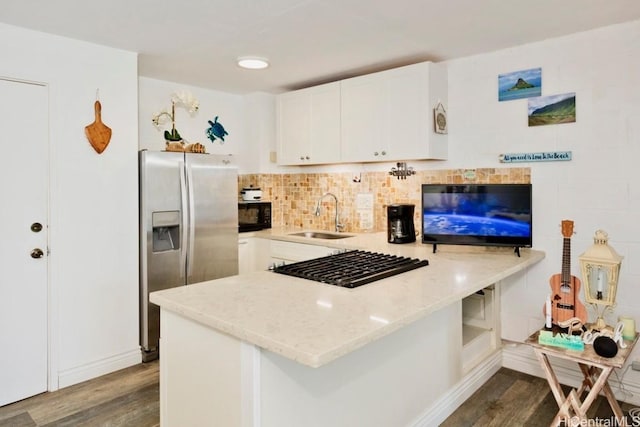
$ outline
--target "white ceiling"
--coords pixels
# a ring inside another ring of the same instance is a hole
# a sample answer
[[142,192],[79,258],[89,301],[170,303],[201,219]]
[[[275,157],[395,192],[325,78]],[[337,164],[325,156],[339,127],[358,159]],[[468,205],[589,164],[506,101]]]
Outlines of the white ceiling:
[[[618,23],[640,19],[640,0],[630,0],[292,0],[109,0],[100,3],[90,0],[1,0],[0,22],[139,53],[139,75],[234,93],[261,91],[276,93],[424,60],[441,61],[500,49]],[[235,63],[236,57],[244,55],[256,55],[269,58],[272,67],[261,71],[239,69]]]

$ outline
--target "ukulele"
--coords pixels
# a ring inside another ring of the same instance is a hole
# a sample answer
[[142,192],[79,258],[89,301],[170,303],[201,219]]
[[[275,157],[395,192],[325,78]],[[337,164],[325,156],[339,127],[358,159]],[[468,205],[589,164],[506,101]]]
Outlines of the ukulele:
[[[581,281],[570,273],[570,238],[573,233],[573,221],[563,219],[562,224],[563,246],[562,267],[561,274],[555,274],[550,277],[551,297],[551,313],[552,323],[556,325],[560,322],[565,322],[574,317],[579,319],[584,325],[587,320],[587,314],[585,306],[579,299]],[[546,316],[546,306],[544,310]]]

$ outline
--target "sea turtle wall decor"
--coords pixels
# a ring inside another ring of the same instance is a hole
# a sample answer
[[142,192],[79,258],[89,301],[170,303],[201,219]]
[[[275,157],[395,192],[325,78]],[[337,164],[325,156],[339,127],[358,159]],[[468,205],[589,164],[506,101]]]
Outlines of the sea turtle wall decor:
[[210,119],[208,122],[210,127],[206,129],[206,135],[213,143],[216,139],[220,139],[222,144],[224,141],[224,137],[229,134],[225,129],[222,124],[218,122],[218,116],[216,116],[213,122]]

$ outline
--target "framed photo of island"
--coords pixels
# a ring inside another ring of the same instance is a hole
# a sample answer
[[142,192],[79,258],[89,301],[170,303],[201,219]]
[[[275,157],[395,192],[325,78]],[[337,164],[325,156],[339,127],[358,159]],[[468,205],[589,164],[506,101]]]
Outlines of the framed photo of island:
[[572,123],[576,121],[576,92],[532,98],[528,99],[528,127],[536,126],[567,123]]
[[537,97],[541,96],[542,79],[541,72],[541,68],[531,68],[533,69],[522,70],[498,75],[498,97],[499,101],[507,101],[525,98]]

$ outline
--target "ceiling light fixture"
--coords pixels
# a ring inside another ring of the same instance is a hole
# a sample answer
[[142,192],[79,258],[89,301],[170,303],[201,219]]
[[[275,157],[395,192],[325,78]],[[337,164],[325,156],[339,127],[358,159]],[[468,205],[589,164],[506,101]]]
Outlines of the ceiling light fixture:
[[263,69],[268,67],[269,63],[266,58],[251,56],[238,57],[237,62],[238,66],[248,69]]

